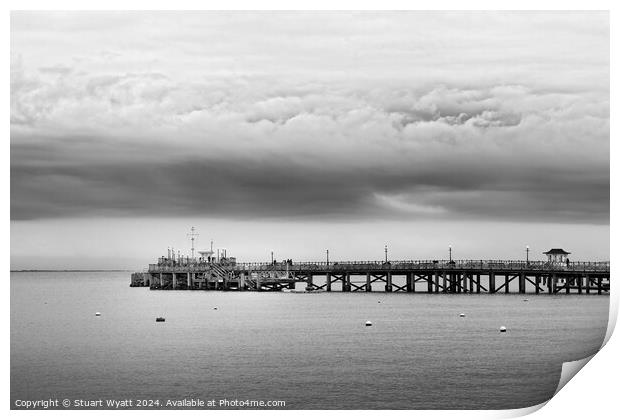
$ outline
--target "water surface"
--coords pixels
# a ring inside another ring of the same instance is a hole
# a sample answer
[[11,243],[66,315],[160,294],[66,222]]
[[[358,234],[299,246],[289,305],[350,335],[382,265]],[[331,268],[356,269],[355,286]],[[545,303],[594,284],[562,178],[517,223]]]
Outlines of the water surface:
[[[11,399],[181,398],[283,400],[289,409],[495,409],[527,407],[548,400],[556,389],[563,362],[587,357],[598,350],[606,332],[609,296],[545,295],[516,295],[436,295],[393,293],[274,293],[190,291],[157,291],[129,287],[129,273],[11,273]],[[155,323],[157,316],[165,316],[166,323]],[[509,329],[504,335],[498,332],[502,324]],[[371,319],[373,327],[363,325]]]

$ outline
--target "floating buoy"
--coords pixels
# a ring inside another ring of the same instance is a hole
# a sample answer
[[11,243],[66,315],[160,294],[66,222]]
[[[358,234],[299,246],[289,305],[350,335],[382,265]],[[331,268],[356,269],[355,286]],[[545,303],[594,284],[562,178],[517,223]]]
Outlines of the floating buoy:
[[505,326],[501,326],[500,328],[500,332],[506,332],[507,330]]
[[157,317],[156,320],[156,322],[165,322],[165,318],[163,317]]
[[524,302],[528,302],[530,300],[526,299],[523,299]]
[[218,310],[218,307],[214,307],[213,310]]
[[382,301],[378,301],[379,305],[381,302]]
[[370,321],[366,321],[365,325],[368,327],[368,326],[372,326],[372,322]]
[[96,312],[95,315],[96,316],[101,316],[101,313],[100,312]]
[[460,313],[459,316],[460,317],[464,317],[467,316],[463,313]]

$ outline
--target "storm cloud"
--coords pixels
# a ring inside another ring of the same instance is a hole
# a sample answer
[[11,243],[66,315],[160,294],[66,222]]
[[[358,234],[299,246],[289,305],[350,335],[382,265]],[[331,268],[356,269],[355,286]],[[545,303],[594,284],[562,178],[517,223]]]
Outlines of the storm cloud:
[[207,13],[18,13],[12,13],[11,106],[11,219],[24,220],[94,216],[192,216],[249,219],[347,220],[462,219],[595,223],[609,223],[609,27],[606,13]]

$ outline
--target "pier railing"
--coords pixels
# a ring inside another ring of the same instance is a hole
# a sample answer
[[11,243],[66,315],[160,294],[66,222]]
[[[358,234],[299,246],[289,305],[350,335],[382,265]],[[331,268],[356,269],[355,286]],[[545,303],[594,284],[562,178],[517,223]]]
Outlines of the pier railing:
[[402,260],[400,261],[360,261],[314,262],[294,262],[290,263],[282,262],[271,263],[267,262],[239,263],[226,265],[202,262],[197,262],[186,264],[149,264],[149,272],[195,272],[208,270],[216,267],[231,271],[300,271],[309,272],[313,271],[324,272],[363,271],[388,270],[394,271],[401,270],[455,270],[459,269],[474,270],[495,270],[558,271],[583,272],[610,272],[610,261],[594,262],[587,261],[565,262],[510,260]]

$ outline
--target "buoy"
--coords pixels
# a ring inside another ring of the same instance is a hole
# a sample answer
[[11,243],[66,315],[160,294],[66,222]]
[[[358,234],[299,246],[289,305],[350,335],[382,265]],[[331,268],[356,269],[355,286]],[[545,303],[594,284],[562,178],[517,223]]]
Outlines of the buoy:
[[212,308],[215,310],[218,310],[218,308],[216,307]]
[[372,322],[370,321],[366,321],[365,325],[368,326],[372,326]]
[[382,301],[378,301],[379,305],[381,302]]
[[95,315],[95,316],[99,316],[102,314],[100,312],[96,312]]
[[500,332],[506,332],[507,330],[505,326],[501,326],[500,328]]
[[524,302],[528,302],[530,300],[526,299],[523,299]]
[[165,318],[163,317],[157,317],[156,320],[156,322],[165,322]]
[[459,316],[460,317],[465,317],[465,314],[464,313],[460,313]]

